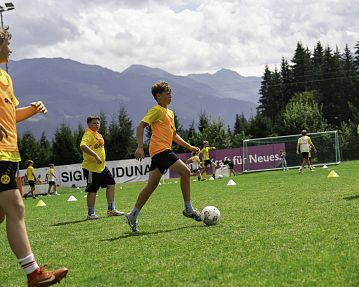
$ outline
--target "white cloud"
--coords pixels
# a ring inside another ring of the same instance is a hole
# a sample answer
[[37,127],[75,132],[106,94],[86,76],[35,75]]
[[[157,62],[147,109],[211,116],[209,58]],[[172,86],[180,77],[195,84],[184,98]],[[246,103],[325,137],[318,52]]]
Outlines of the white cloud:
[[201,1],[197,0],[151,1],[113,1],[66,0],[60,1],[50,0],[14,1],[16,10],[4,13],[5,22],[10,25],[13,36],[13,59],[36,57],[64,57],[91,64],[96,64],[120,71],[135,63],[164,69],[172,73],[183,74],[198,72],[213,72],[223,67],[233,69],[244,75],[261,75],[265,64],[273,65],[279,64],[282,56],[291,59],[298,40],[312,49],[318,40],[324,45],[337,46],[342,50],[346,42],[352,48],[359,39],[359,25],[357,19],[359,9],[354,0],[343,1],[281,1],[277,0],[265,1],[229,1],[213,0]]

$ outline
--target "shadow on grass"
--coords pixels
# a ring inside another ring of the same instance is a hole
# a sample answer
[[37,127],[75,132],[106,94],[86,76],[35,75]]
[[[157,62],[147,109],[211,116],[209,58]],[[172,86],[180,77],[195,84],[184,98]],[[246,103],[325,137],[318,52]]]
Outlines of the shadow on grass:
[[198,228],[205,228],[209,226],[203,225],[193,225],[191,226],[185,226],[177,228],[164,230],[159,230],[151,232],[126,232],[124,235],[107,239],[101,240],[99,241],[108,241],[110,242],[118,240],[123,239],[130,237],[145,236],[166,233],[178,231],[183,229]]
[[81,220],[69,221],[56,223],[52,225],[49,226],[55,226],[53,227],[66,225],[73,224],[81,223],[89,220],[87,220],[87,219],[83,219]]
[[359,194],[358,195],[348,196],[350,197],[345,197],[342,199],[349,200],[359,199]]

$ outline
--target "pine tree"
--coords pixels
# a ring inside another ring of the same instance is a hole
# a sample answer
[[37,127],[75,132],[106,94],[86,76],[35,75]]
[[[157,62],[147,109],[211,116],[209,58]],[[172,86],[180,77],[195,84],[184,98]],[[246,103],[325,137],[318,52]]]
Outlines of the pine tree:
[[63,122],[55,132],[54,138],[52,142],[54,161],[54,165],[64,165],[77,163],[79,162],[78,155],[78,148],[76,145],[71,129],[66,125]]
[[271,103],[270,94],[271,74],[272,74],[267,65],[266,64],[264,74],[262,78],[261,85],[259,92],[260,96],[259,101],[259,105],[257,108],[258,113],[261,114],[265,114],[270,108]]
[[23,161],[19,164],[21,168],[26,168],[26,164],[27,160],[32,160],[34,161],[34,165],[35,167],[39,167],[42,163],[41,162],[41,153],[39,145],[37,141],[30,131],[26,131],[22,136],[19,147],[20,154]]

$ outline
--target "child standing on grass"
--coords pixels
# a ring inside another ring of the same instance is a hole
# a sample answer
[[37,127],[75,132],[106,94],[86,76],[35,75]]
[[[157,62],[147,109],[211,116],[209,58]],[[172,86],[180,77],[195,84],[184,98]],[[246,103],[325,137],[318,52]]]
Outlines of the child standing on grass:
[[152,132],[150,140],[149,150],[151,161],[148,183],[139,194],[134,207],[131,212],[125,215],[125,217],[132,231],[134,232],[138,231],[137,226],[137,218],[142,208],[158,185],[163,174],[169,169],[180,175],[181,179],[181,189],[184,201],[184,206],[183,215],[197,221],[201,221],[200,214],[192,207],[190,188],[190,171],[183,161],[179,159],[175,153],[171,149],[173,141],[183,147],[195,153],[199,152],[199,148],[191,145],[183,140],[176,132],[174,121],[174,113],[166,107],[171,103],[172,96],[171,89],[168,83],[162,81],[152,85],[152,94],[158,104],[151,108],[144,117],[137,128],[137,148],[135,154],[136,160],[140,160],[144,159],[143,138],[144,130],[147,126],[151,126]]
[[215,178],[216,164],[211,160],[209,156],[209,151],[217,149],[214,147],[210,147],[208,141],[204,141],[203,143],[203,147],[200,151],[200,152],[203,156],[203,168],[204,170],[202,175],[205,175],[203,176],[205,179],[206,174],[206,170],[207,166],[211,166],[212,170],[212,176],[214,180]]
[[87,220],[95,220],[100,218],[95,213],[95,203],[97,191],[101,188],[106,188],[106,194],[108,205],[107,216],[119,216],[125,214],[115,209],[115,203],[114,199],[115,195],[115,181],[112,174],[106,166],[106,156],[104,144],[105,144],[103,137],[98,131],[100,127],[100,120],[99,116],[93,115],[87,118],[88,127],[86,129],[81,141],[80,147],[83,152],[83,161],[82,166],[85,177],[87,181],[87,185],[85,190],[87,193],[87,203],[88,211]]
[[[33,102],[28,107],[16,108],[19,103],[14,94],[12,82],[10,75],[0,68],[0,224],[6,219],[6,229],[8,241],[12,251],[15,255],[21,267],[27,276],[28,287],[49,286],[59,282],[68,274],[68,268],[62,268],[52,271],[46,271],[47,265],[39,267],[32,252],[24,220],[25,209],[23,201],[16,182],[17,163],[21,160],[18,148],[16,123],[27,119],[38,113],[46,113],[47,109],[41,101]],[[10,53],[11,53],[10,44],[11,35],[7,29],[0,28],[0,64],[7,64]],[[11,263],[8,268],[12,268]],[[0,284],[3,285],[2,278]]]
[[30,190],[27,194],[26,193],[24,197],[26,200],[30,193],[31,194],[33,199],[35,199],[36,198],[34,194],[35,190],[36,178],[34,167],[33,168],[34,163],[32,160],[28,160],[27,163],[26,177],[29,185],[30,186]]
[[200,153],[192,153],[192,155],[191,157],[187,159],[186,163],[192,163],[191,168],[194,175],[197,175],[198,181],[201,181],[200,161],[200,159],[198,155]]
[[286,152],[284,150],[280,150],[279,154],[280,152],[280,155],[281,163],[283,171],[287,171],[288,170],[286,158]]
[[52,194],[51,191],[53,188],[53,194],[57,195],[58,194],[56,188],[56,184],[55,180],[57,179],[55,175],[54,166],[54,164],[50,164],[49,167],[50,167],[48,173],[47,171],[46,176],[48,183],[48,193],[46,194],[50,195]]

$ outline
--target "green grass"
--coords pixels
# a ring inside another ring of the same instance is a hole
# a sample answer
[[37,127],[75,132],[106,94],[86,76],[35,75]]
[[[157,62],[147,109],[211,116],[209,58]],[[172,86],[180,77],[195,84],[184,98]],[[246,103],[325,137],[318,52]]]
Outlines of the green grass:
[[[122,218],[104,218],[97,221],[84,221],[86,213],[86,203],[83,192],[75,189],[60,189],[61,197],[42,197],[47,207],[35,207],[37,200],[26,200],[26,221],[34,253],[40,263],[48,263],[51,268],[65,266],[71,270],[61,286],[326,286],[359,286],[359,192],[358,161],[344,163],[334,167],[340,178],[327,178],[328,170],[317,168],[313,174],[306,170],[302,176],[295,169],[288,172],[276,171],[242,175],[232,178],[237,182],[237,186],[226,186],[228,179],[202,182],[192,182],[193,205],[199,209],[209,205],[217,206],[221,212],[221,222],[215,226],[208,227],[182,216],[183,205],[178,182],[159,186],[142,211],[139,220],[141,233],[134,235],[129,232],[129,228]],[[24,286],[25,278],[8,246],[4,223],[0,227],[0,286]],[[129,212],[144,182],[117,186],[116,208]],[[97,199],[96,214],[104,216],[106,211],[105,193],[101,191]],[[77,196],[78,201],[69,203],[65,200],[71,195]]]

